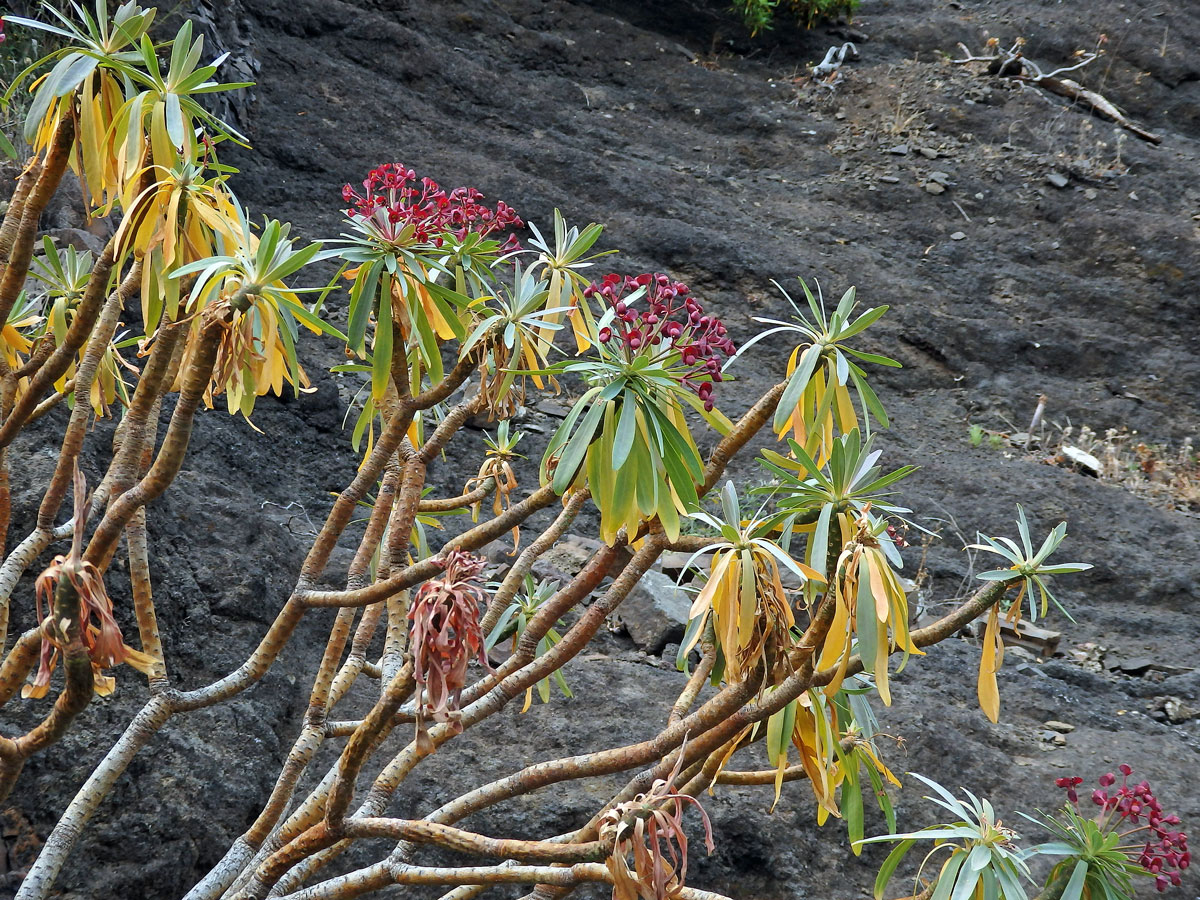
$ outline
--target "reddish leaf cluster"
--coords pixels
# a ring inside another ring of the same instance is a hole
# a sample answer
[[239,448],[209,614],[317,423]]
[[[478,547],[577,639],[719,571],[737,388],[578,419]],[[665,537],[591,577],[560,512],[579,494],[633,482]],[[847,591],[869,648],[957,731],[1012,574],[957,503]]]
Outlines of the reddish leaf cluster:
[[[460,187],[447,193],[432,178],[424,177],[417,181],[415,172],[399,163],[386,163],[371,170],[362,184],[362,194],[348,183],[342,189],[343,200],[353,206],[345,211],[351,219],[367,220],[384,240],[432,244],[439,248],[448,233],[461,241],[470,232],[486,236],[508,227],[521,227],[524,223],[514,210],[501,200],[493,208],[482,203],[484,196],[476,188]],[[510,236],[506,250],[517,248],[515,236]]]
[[422,738],[421,718],[426,712],[439,722],[451,722],[465,684],[468,664],[473,657],[490,670],[479,622],[479,608],[485,597],[481,576],[486,560],[459,550],[452,550],[439,561],[444,575],[421,585],[412,600],[408,615],[411,625],[411,645],[414,668],[414,681],[425,690],[425,702],[419,706],[418,735]]
[[[1122,833],[1123,837],[1145,830],[1150,834],[1137,858],[1137,863],[1155,878],[1156,889],[1161,892],[1169,886],[1181,885],[1181,872],[1191,865],[1186,833],[1174,829],[1182,822],[1177,815],[1164,815],[1161,804],[1146,780],[1133,785],[1128,784],[1133,767],[1123,763],[1119,767],[1122,779],[1120,787],[1110,792],[1117,779],[1115,773],[1106,773],[1098,778],[1099,788],[1092,793],[1092,802],[1100,808],[1110,830],[1127,824],[1140,827]],[[1068,800],[1073,804],[1078,802],[1077,788],[1084,780],[1076,775],[1056,779],[1056,786],[1066,789]]]
[[[651,352],[668,364],[675,362],[675,355],[685,371],[680,381],[699,396],[709,411],[712,407],[713,384],[722,381],[723,357],[730,357],[736,350],[724,324],[717,316],[707,314],[684,283],[672,281],[667,275],[645,273],[632,278],[609,273],[600,283],[593,283],[583,292],[587,298],[599,297],[614,310],[613,325],[601,328],[598,337],[601,343],[607,344],[616,338],[628,360],[642,352]],[[643,291],[647,302],[644,308],[635,309],[630,305],[639,299]]]
[[[102,696],[110,694],[115,686],[115,678],[103,675],[102,670],[127,662],[143,672],[148,672],[151,659],[125,644],[121,630],[113,615],[113,604],[107,593],[102,574],[96,566],[82,559],[82,538],[87,519],[88,501],[83,477],[76,465],[73,477],[75,515],[75,528],[70,554],[56,556],[35,581],[35,600],[38,622],[44,629],[47,616],[53,619],[55,593],[61,580],[65,579],[77,596],[80,640],[87,652],[92,664],[95,692]],[[39,699],[47,694],[60,651],[65,649],[66,638],[59,623],[55,622],[42,632],[39,669],[32,683],[23,686],[21,697]]]
[[[103,695],[111,691],[111,680],[100,675],[100,670],[115,666],[125,661],[129,650],[124,643],[122,633],[113,615],[113,605],[106,592],[102,576],[93,564],[58,555],[35,582],[37,616],[40,625],[53,613],[54,593],[61,577],[68,579],[78,596],[81,639],[92,661],[97,678],[97,692]],[[42,638],[39,668],[33,682],[22,689],[22,697],[39,699],[47,693],[62,643],[52,630]],[[92,624],[93,614],[98,624]]]
[[[601,824],[601,838],[613,840],[613,851],[606,863],[613,880],[613,900],[668,900],[678,896],[685,884],[687,871],[688,838],[682,822],[682,814],[689,804],[701,814],[707,851],[710,855],[715,848],[709,816],[696,798],[678,791],[675,786],[683,760],[682,749],[669,778],[656,780],[649,791],[630,801],[616,805],[605,814]],[[634,865],[631,872],[626,858],[632,853]]]

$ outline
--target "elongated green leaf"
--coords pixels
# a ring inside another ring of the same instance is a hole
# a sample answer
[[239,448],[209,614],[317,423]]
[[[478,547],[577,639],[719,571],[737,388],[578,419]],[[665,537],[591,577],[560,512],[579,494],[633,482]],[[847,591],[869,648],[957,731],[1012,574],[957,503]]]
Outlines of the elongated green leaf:
[[623,467],[633,445],[637,426],[637,409],[633,393],[627,388],[623,393],[620,412],[613,446],[612,461],[612,466],[615,471]]
[[1005,900],[1026,900],[1026,894],[1018,877],[1006,865],[996,865],[993,870],[998,880]]
[[364,263],[357,274],[350,295],[349,323],[347,333],[350,350],[362,356],[365,352],[365,338],[367,325],[378,293],[378,286],[382,267],[379,260]]
[[829,564],[827,557],[829,531],[833,512],[833,504],[825,504],[821,509],[809,546],[809,563],[812,568],[824,574],[828,573]]
[[382,316],[376,325],[373,351],[372,378],[372,396],[378,401],[385,395],[386,389],[391,376],[391,366],[393,354],[393,323],[390,315]]
[[[887,887],[896,869],[907,853],[916,842],[912,839],[907,839],[902,841],[890,852],[881,866],[874,885],[874,897],[878,900],[885,900]],[[890,837],[885,837],[860,841],[860,845],[879,840],[890,840]]]
[[786,426],[812,376],[821,357],[821,347],[814,343],[802,353],[795,370],[788,382],[780,398],[774,417],[773,426],[776,432],[781,432]]
[[588,448],[592,441],[597,427],[604,412],[606,404],[597,400],[589,408],[581,423],[565,446],[554,473],[552,488],[557,493],[562,494],[575,478]]
[[[961,867],[956,881],[950,896],[950,900],[969,900],[975,892],[980,878],[980,869],[987,864],[990,854],[986,846],[981,846],[973,849]],[[978,869],[973,865],[977,850],[985,851],[980,856],[984,861]]]
[[843,341],[863,331],[886,313],[890,307],[885,305],[865,310],[855,321],[839,331],[837,341]]
[[186,137],[184,119],[178,94],[171,92],[165,95],[165,120],[168,137],[174,147],[182,152]]
[[1079,859],[1073,868],[1071,876],[1063,892],[1061,900],[1081,900],[1083,890],[1089,865],[1087,860]]
[[846,762],[846,775],[841,786],[839,807],[847,828],[847,835],[857,856],[861,853],[861,845],[856,843],[863,838],[864,828],[864,808],[860,778],[857,765],[852,759]]
[[859,396],[860,402],[864,408],[864,425],[869,425],[869,418],[866,413],[869,412],[885,428],[889,427],[889,420],[887,414],[877,396],[860,372],[851,367],[851,379]]
[[346,342],[347,337],[338,329],[298,303],[281,293],[277,293],[273,295],[278,303],[290,312],[301,322],[315,332],[323,333]]
[[854,356],[862,361],[894,368],[902,368],[902,363],[888,357],[857,350],[850,348],[842,347],[841,349]]
[[956,851],[945,863],[939,875],[933,895],[931,900],[949,900],[965,860],[965,854]]

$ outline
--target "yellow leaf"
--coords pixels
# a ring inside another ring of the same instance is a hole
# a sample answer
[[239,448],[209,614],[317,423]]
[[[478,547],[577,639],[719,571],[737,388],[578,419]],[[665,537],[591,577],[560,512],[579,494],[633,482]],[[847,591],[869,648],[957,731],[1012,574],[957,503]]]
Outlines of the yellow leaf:
[[848,647],[851,630],[850,609],[839,584],[835,588],[835,604],[834,617],[827,632],[818,661],[820,668],[825,669],[831,666],[837,661],[848,658]]
[[870,586],[875,605],[876,616],[880,622],[887,623],[889,616],[889,598],[880,569],[881,560],[876,555],[878,551],[873,552],[869,550],[864,557],[865,562],[868,573]]
[[902,787],[901,783],[891,770],[882,762],[874,752],[868,743],[864,742],[858,744],[859,751],[866,755],[879,772],[891,783],[898,788]]
[[981,709],[993,724],[999,720],[999,695],[996,674],[1003,661],[1003,644],[1000,636],[998,610],[997,606],[993,605],[990,610],[983,639],[981,657],[978,675],[977,690]]
[[702,612],[713,607],[713,598],[718,588],[726,570],[734,555],[734,551],[716,551],[711,563],[710,574],[708,580],[697,596],[689,613],[689,618],[694,618]]
[[883,702],[887,706],[891,706],[891,700],[888,667],[889,646],[886,623],[876,622],[876,657],[874,667],[874,672],[877,689]]
[[744,739],[758,726],[756,724],[744,728],[728,743],[721,748],[723,754],[720,759],[716,771],[709,785],[709,791],[710,795],[715,793],[714,788],[717,782],[719,775],[728,764],[729,760],[739,747]]
[[838,427],[844,435],[858,426],[855,408],[845,385],[839,385],[835,391],[835,406]]

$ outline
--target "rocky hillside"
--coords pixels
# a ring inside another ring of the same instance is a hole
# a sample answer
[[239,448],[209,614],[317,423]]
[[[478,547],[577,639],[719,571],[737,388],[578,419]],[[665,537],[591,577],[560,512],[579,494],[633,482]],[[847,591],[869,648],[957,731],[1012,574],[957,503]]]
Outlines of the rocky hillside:
[[[941,539],[908,552],[927,612],[966,590],[972,560],[961,548],[977,531],[1009,533],[1020,502],[1042,532],[1065,518],[1071,531],[1062,556],[1096,565],[1060,589],[1077,622],[1053,615],[1058,652],[1009,652],[1001,678],[1002,723],[989,725],[974,701],[978,646],[965,636],[908,665],[880,721],[899,738],[891,763],[990,795],[1008,819],[1051,800],[1054,778],[1132,763],[1195,829],[1200,821],[1200,618],[1200,505],[1195,468],[1175,486],[1131,491],[1148,464],[1133,445],[1166,445],[1149,458],[1161,469],[1200,424],[1200,322],[1197,256],[1200,203],[1200,6],[1136,0],[864,0],[853,25],[750,39],[719,2],[518,0],[197,0],[191,6],[260,86],[238,106],[255,152],[236,154],[239,192],[252,209],[290,220],[310,239],[338,234],[341,185],[382,161],[399,160],[447,185],[472,184],[541,224],[559,207],[572,222],[603,222],[620,271],[664,271],[687,282],[725,316],[737,340],[786,308],[771,280],[815,279],[830,294],[855,284],[863,300],[892,307],[874,331],[875,347],[905,363],[875,378],[894,425],[881,439],[889,465],[920,464],[900,496]],[[341,416],[353,386],[323,372],[341,350],[310,338],[304,352],[318,391],[295,401],[260,400],[253,429],[216,411],[201,416],[182,477],[150,514],[158,602],[175,680],[190,687],[226,673],[246,656],[285,598],[311,530],[355,465]],[[318,614],[270,676],[226,707],[178,718],[131,767],[59,881],[65,897],[93,900],[181,897],[259,809],[301,720],[315,660],[304,655],[329,624]],[[453,770],[435,758],[397,800],[397,808],[423,814],[461,784],[491,778],[500,751],[527,762],[601,746],[615,734],[638,738],[681,681],[636,627],[608,635],[566,671],[576,695],[468,734]],[[693,884],[754,900],[864,896],[882,853],[853,859],[837,823],[817,828],[808,791],[794,784],[771,816],[769,789],[726,789],[704,802],[714,821],[718,851],[695,860]],[[114,699],[93,703],[71,737],[31,762],[0,828],[0,897],[77,787],[141,703],[143,687],[126,677]],[[1099,45],[1104,55],[1072,75],[1163,140],[1155,145],[1046,90],[953,62],[965,47],[981,53],[992,36],[1004,47],[1023,36],[1026,54],[1048,71]],[[1079,442],[1080,426],[1137,432],[1120,447],[1119,478],[1062,456],[1062,442],[1104,461],[1105,448]],[[518,808],[531,831],[566,830],[591,806],[547,792]],[[783,346],[769,345],[737,372],[742,407],[784,372]],[[44,431],[23,436],[13,482],[45,483],[54,453]],[[472,432],[464,450],[439,463],[438,477],[458,486],[474,469],[482,434]],[[848,38],[859,51],[834,80],[810,79],[807,67]],[[923,825],[931,812],[911,786],[898,799],[903,822]],[[14,534],[29,529],[38,492],[15,495]],[[525,428],[548,435],[558,409],[531,406]],[[1031,440],[1010,437],[1027,429],[1042,394],[1046,411]],[[32,620],[32,602],[14,612],[14,628]],[[1178,897],[1200,894],[1194,875]]]

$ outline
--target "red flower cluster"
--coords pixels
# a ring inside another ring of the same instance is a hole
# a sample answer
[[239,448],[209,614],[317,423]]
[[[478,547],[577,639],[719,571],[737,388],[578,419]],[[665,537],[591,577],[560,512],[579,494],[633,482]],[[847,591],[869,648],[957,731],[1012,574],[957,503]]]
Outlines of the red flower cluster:
[[[895,546],[899,549],[905,549],[911,546],[907,541],[905,535],[907,531],[907,526],[904,526],[903,532],[899,530],[892,524],[888,524],[886,530],[888,537],[891,538]],[[1059,783],[1063,780],[1059,778]]]
[[4,32],[4,21],[3,17],[0,17],[0,43],[2,43],[6,40],[6,36]]
[[421,585],[412,600],[408,615],[411,626],[411,642],[415,682],[426,689],[426,701],[418,706],[418,740],[426,739],[421,719],[427,711],[436,721],[451,722],[465,684],[469,659],[476,658],[490,670],[479,622],[479,606],[485,597],[480,576],[487,560],[460,550],[453,550],[439,561],[444,575]]
[[[722,357],[730,357],[736,350],[725,326],[716,316],[707,315],[684,283],[672,281],[667,275],[646,273],[632,278],[609,273],[599,284],[594,283],[584,290],[585,298],[600,296],[614,311],[613,325],[601,328],[597,339],[606,345],[615,338],[620,342],[628,359],[641,352],[656,352],[663,361],[676,354],[685,371],[679,380],[698,395],[708,410],[713,408],[713,384],[724,380],[721,373]],[[647,306],[636,310],[630,305],[640,299],[635,293],[645,290]]]
[[[460,187],[447,193],[432,179],[424,177],[417,181],[415,172],[399,163],[386,163],[372,170],[362,184],[362,194],[348,183],[342,189],[343,200],[353,206],[345,212],[350,218],[368,221],[383,239],[395,241],[401,238],[416,243],[430,243],[439,248],[448,233],[461,241],[471,231],[483,237],[508,227],[521,227],[524,223],[514,210],[501,200],[492,208],[482,203],[483,196],[476,188]],[[505,252],[519,247],[514,236],[510,236],[504,248]],[[411,226],[411,235],[403,234]]]
[[[1120,764],[1119,769],[1122,776],[1121,786],[1114,791],[1107,790],[1116,782],[1116,774],[1106,773],[1098,779],[1100,788],[1092,792],[1092,802],[1098,806],[1107,831],[1128,824],[1136,827],[1121,833],[1123,838],[1144,830],[1150,833],[1137,858],[1137,863],[1155,878],[1156,889],[1162,893],[1169,886],[1181,885],[1181,872],[1191,865],[1186,833],[1174,829],[1182,822],[1177,815],[1164,815],[1161,805],[1146,780],[1130,786],[1129,778],[1133,770],[1128,764]],[[1066,789],[1068,798],[1074,805],[1078,800],[1076,789],[1084,779],[1075,776],[1056,779],[1056,786]]]

